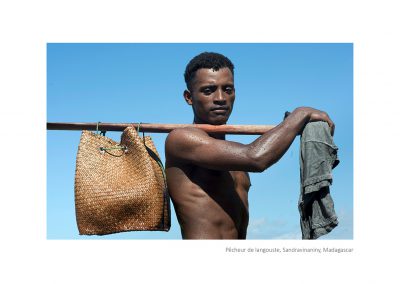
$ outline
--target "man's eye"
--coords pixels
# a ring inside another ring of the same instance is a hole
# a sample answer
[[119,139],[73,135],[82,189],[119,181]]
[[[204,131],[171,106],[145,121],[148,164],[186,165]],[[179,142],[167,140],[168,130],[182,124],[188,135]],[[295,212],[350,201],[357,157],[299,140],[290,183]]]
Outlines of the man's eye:
[[216,89],[211,87],[207,87],[203,89],[202,90],[203,93],[208,95],[213,93],[215,90]]
[[227,87],[226,89],[225,87],[225,92],[228,94],[232,94],[233,92],[233,88],[229,87]]

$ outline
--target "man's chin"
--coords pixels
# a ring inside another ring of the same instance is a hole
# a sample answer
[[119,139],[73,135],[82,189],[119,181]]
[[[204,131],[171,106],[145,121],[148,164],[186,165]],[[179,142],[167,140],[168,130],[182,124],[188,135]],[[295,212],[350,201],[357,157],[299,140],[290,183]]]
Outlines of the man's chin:
[[218,116],[214,116],[201,119],[195,117],[194,122],[194,123],[199,124],[203,124],[218,125],[222,125],[226,124],[229,118],[229,116],[223,115],[216,115]]
[[227,117],[219,117],[212,119],[209,123],[209,124],[214,125],[223,125],[227,123],[228,119]]

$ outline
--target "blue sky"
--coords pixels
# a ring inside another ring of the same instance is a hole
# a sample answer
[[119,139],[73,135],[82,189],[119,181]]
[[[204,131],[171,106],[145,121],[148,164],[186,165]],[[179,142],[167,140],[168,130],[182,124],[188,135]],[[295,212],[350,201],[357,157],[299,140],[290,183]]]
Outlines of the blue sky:
[[[192,109],[184,102],[182,94],[185,87],[183,73],[186,64],[194,56],[203,51],[213,51],[222,53],[230,58],[235,66],[236,102],[229,124],[279,124],[286,110],[290,111],[299,106],[309,106],[325,110],[336,123],[335,142],[339,148],[340,165],[333,171],[334,179],[331,191],[340,225],[322,239],[353,239],[353,44],[348,44],[154,44],[108,44],[47,44],[47,122],[142,122],[165,123],[192,123]],[[80,136],[80,131],[47,131],[47,239],[181,239],[180,230],[172,206],[172,224],[170,232],[131,232],[102,236],[79,236],[75,220],[74,187],[75,160]],[[283,158],[275,165],[263,173],[250,173],[252,185],[249,195],[250,213],[250,222],[248,230],[248,239],[300,239],[301,235],[297,205],[299,193],[299,146],[297,138]],[[151,134],[163,161],[166,134]],[[258,136],[231,136],[226,139],[248,144]],[[108,137],[119,140],[120,132],[106,132]]]

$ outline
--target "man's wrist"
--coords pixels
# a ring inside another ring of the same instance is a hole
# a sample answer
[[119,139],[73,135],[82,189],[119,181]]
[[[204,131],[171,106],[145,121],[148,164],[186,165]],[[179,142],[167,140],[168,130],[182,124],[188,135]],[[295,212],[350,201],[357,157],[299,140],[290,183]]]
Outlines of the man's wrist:
[[309,108],[305,107],[297,107],[293,112],[298,118],[301,121],[305,124],[305,123],[309,121],[311,116],[311,112]]

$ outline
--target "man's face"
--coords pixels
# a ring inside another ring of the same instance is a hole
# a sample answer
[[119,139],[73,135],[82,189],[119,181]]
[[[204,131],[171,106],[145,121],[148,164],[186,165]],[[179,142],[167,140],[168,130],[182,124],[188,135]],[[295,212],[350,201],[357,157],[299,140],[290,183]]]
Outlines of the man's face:
[[226,123],[232,111],[235,98],[235,93],[233,76],[229,68],[222,68],[217,71],[210,69],[198,69],[192,83],[192,92],[185,91],[184,95],[185,99],[189,105],[192,105],[194,113],[194,122],[197,123],[220,125]]

